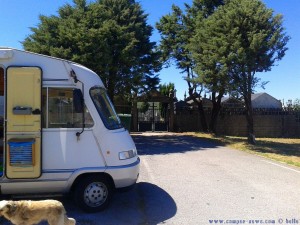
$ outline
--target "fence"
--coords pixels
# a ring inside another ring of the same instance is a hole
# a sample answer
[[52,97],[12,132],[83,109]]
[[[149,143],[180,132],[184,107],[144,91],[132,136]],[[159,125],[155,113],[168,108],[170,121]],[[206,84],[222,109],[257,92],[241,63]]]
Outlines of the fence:
[[[280,110],[276,109],[254,109],[254,129],[256,137],[300,137],[300,111],[289,109],[284,109]],[[226,135],[241,136],[247,136],[247,122],[245,116],[245,109],[222,109],[218,118],[216,130],[218,134]],[[184,132],[185,131],[202,131],[201,125],[200,118],[199,114],[197,110],[177,109],[175,116],[175,130]],[[206,118],[208,122],[210,118],[210,111],[208,108],[206,111]]]

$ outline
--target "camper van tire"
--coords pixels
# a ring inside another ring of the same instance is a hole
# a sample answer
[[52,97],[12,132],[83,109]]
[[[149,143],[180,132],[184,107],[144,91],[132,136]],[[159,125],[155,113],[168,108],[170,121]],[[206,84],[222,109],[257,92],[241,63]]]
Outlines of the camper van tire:
[[104,210],[106,208],[107,208],[112,198],[114,190],[113,185],[109,179],[102,175],[91,175],[86,177],[81,180],[77,184],[75,188],[74,197],[77,204],[82,210],[88,213],[93,213]]

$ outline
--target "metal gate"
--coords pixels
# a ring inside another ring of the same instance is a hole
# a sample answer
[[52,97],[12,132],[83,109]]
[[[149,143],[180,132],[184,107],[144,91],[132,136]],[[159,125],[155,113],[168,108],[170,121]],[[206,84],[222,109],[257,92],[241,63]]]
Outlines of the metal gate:
[[138,131],[142,132],[149,131],[168,131],[169,116],[168,104],[164,104],[156,102],[148,102],[148,106],[147,110],[139,108],[138,109]]

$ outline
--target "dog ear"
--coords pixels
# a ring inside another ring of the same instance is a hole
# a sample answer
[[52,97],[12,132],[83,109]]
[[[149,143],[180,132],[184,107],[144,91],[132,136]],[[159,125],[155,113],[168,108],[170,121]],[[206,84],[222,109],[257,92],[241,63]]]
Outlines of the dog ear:
[[12,203],[10,202],[9,201],[6,205],[6,207],[8,210],[9,211],[10,211],[12,207]]

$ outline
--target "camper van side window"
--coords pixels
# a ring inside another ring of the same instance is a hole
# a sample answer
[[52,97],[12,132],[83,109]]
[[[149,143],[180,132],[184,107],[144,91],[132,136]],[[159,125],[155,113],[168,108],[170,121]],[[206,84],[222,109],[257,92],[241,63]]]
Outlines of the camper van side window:
[[[43,126],[45,128],[82,128],[82,113],[77,113],[74,108],[73,99],[73,89],[69,88],[48,88],[43,90],[43,120],[44,121]],[[85,106],[85,128],[93,127],[94,123],[90,114]],[[45,98],[47,100],[45,103]]]

